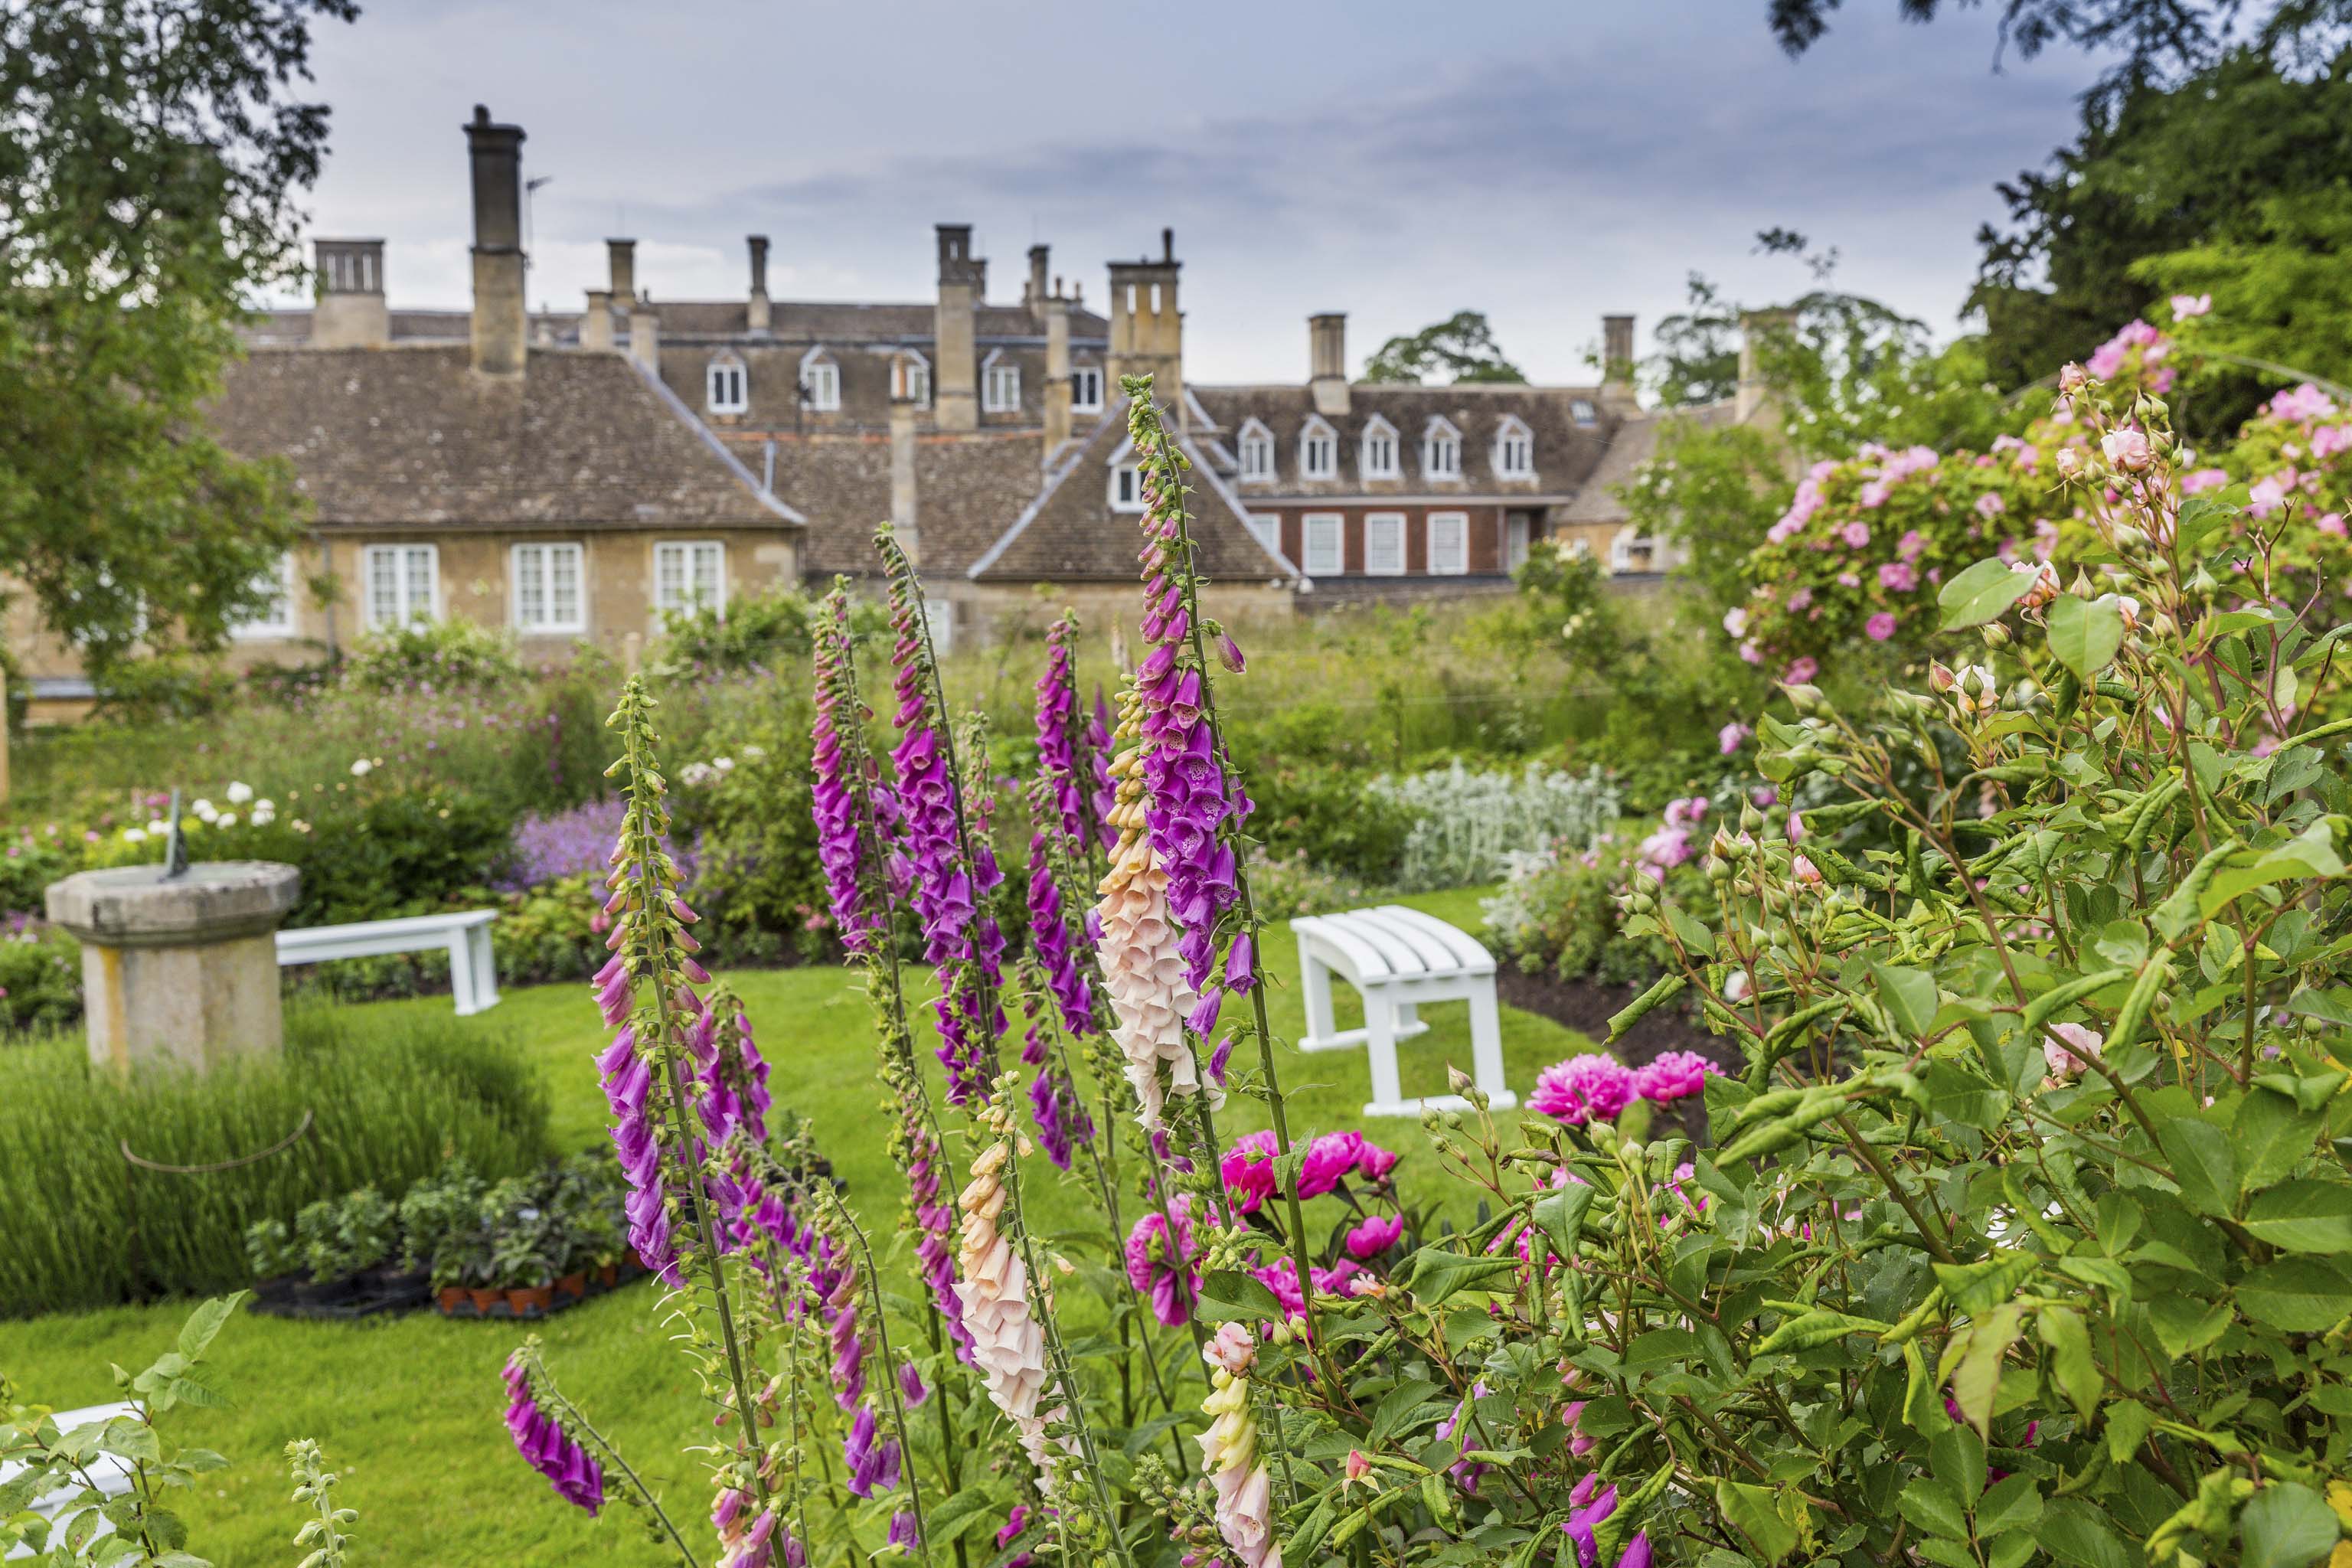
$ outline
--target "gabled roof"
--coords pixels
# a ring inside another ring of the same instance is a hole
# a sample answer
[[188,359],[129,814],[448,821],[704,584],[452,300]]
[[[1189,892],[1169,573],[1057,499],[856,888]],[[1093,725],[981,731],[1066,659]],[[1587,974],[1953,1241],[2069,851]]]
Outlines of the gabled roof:
[[1734,422],[1734,403],[1729,400],[1682,409],[1644,411],[1621,420],[1605,453],[1570,503],[1556,513],[1557,520],[1567,524],[1621,524],[1630,520],[1628,511],[1618,492],[1654,454],[1660,433],[1669,425],[1683,421],[1704,426],[1725,426]]
[[[981,582],[1064,581],[1126,581],[1135,579],[1142,540],[1137,513],[1115,511],[1108,501],[1110,465],[1127,441],[1126,402],[1118,399],[1102,419],[1065,450],[1034,500],[970,568],[967,575]],[[1198,441],[1180,436],[1179,446],[1194,466],[1191,528],[1199,569],[1210,578],[1232,581],[1295,580],[1299,574],[1291,563],[1261,542],[1246,525],[1246,507],[1223,478],[1210,466]]]
[[660,382],[621,355],[531,349],[524,376],[490,379],[472,371],[468,346],[460,345],[348,350],[257,350],[229,368],[207,415],[224,446],[246,458],[284,457],[323,526],[415,529],[774,527],[805,522],[801,514],[772,495]]
[[[963,574],[1036,495],[1040,485],[1040,439],[1034,430],[917,437],[915,447],[917,537],[922,571],[928,575]],[[776,436],[775,484],[811,517],[802,552],[804,573],[866,574],[877,569],[872,533],[891,514],[889,437],[886,432]],[[739,449],[754,445],[739,439]]]
[[[1360,384],[1351,386],[1349,413],[1322,419],[1337,435],[1337,472],[1331,479],[1307,481],[1299,478],[1297,437],[1317,415],[1311,387],[1297,384],[1197,387],[1198,399],[1222,429],[1234,432],[1254,418],[1274,436],[1275,477],[1240,487],[1245,501],[1260,495],[1315,499],[1370,494],[1434,492],[1486,495],[1567,495],[1580,489],[1608,447],[1617,417],[1603,406],[1597,388],[1475,384],[1439,386]],[[1517,417],[1533,433],[1536,478],[1503,480],[1493,470],[1493,450],[1496,432],[1509,417]],[[1422,443],[1430,420],[1442,416],[1460,433],[1462,447],[1460,478],[1433,479],[1423,474]],[[1385,419],[1398,432],[1398,473],[1394,479],[1365,481],[1360,472],[1362,431],[1376,418]],[[1579,401],[1591,405],[1595,423],[1580,425],[1571,410]]]

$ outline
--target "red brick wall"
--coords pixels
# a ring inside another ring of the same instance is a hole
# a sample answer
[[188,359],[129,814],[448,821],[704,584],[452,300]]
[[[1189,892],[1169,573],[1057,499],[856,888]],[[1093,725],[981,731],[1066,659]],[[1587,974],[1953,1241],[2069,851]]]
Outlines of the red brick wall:
[[1292,563],[1305,569],[1304,517],[1308,513],[1339,513],[1343,519],[1343,575],[1361,576],[1365,570],[1365,517],[1370,513],[1402,512],[1405,518],[1405,575],[1423,576],[1429,572],[1428,516],[1432,511],[1460,512],[1466,514],[1467,570],[1471,574],[1502,573],[1504,509],[1494,506],[1411,505],[1402,507],[1374,504],[1307,505],[1287,504],[1281,508],[1256,508],[1259,513],[1280,510],[1282,552]]

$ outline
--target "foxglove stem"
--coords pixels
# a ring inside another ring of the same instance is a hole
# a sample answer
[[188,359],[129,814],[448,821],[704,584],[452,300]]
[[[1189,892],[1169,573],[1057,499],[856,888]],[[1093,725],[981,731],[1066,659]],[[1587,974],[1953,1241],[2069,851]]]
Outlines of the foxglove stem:
[[910,1507],[915,1516],[918,1545],[926,1562],[929,1562],[929,1540],[924,1521],[911,1445],[907,1433],[904,1402],[900,1394],[877,1269],[868,1239],[835,1188],[824,1187],[839,1223],[845,1227],[864,1265],[864,1274],[876,1325],[878,1345],[885,1370],[879,1382],[885,1390],[905,1467],[905,1479]]

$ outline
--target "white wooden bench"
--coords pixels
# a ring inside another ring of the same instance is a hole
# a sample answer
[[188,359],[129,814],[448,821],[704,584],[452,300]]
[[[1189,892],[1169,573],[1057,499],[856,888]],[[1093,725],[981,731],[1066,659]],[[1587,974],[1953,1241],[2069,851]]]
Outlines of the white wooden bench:
[[276,933],[277,959],[281,967],[329,960],[446,949],[448,954],[453,997],[457,1016],[471,1016],[496,1005],[499,1000],[490,934],[497,910],[473,910],[331,926],[284,929]]
[[[103,1499],[110,1500],[127,1494],[134,1485],[131,1470],[124,1461],[111,1454],[94,1453],[82,1468],[83,1474]],[[62,1436],[88,1426],[101,1425],[117,1416],[136,1415],[137,1405],[124,1402],[55,1412],[51,1417]],[[32,1511],[54,1520],[58,1512],[82,1487],[79,1477],[65,1485],[32,1499],[27,1505]],[[26,1468],[22,1462],[0,1462],[0,1487],[20,1476]],[[35,1556],[29,1546],[20,1545],[4,1554],[8,1561]],[[95,1536],[111,1532],[112,1524],[100,1517],[96,1523]]]
[[[1495,983],[1496,961],[1479,942],[1446,922],[1408,907],[1391,905],[1295,920],[1291,924],[1298,944],[1308,1031],[1298,1047],[1312,1052],[1368,1047],[1373,1098],[1362,1110],[1365,1116],[1418,1116],[1423,1109],[1465,1110],[1468,1102],[1453,1094],[1406,1100],[1402,1091],[1395,1049],[1398,1041],[1427,1031],[1417,1009],[1427,1003],[1468,1000],[1475,1080],[1494,1109],[1510,1109],[1518,1100],[1506,1084]],[[1331,977],[1336,972],[1363,995],[1366,1026],[1340,1032],[1333,1013]]]

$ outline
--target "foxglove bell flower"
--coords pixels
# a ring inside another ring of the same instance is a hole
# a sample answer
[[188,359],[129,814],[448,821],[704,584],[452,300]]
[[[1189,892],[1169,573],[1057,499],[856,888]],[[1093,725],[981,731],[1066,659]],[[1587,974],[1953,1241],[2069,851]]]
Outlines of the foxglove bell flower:
[[1202,1450],[1203,1468],[1214,1489],[1213,1513],[1221,1536],[1237,1555],[1244,1568],[1281,1568],[1281,1552],[1272,1528],[1271,1475],[1258,1455],[1258,1429],[1252,1406],[1249,1378],[1257,1350],[1250,1331],[1241,1323],[1223,1323],[1202,1351],[1212,1368],[1212,1391],[1201,1407],[1213,1419],[1209,1428],[1195,1438]]
[[593,1516],[604,1501],[601,1464],[567,1431],[555,1415],[540,1406],[521,1352],[509,1359],[501,1374],[509,1396],[505,1420],[519,1452],[550,1481],[559,1496]]
[[1036,685],[1035,729],[1039,776],[1049,784],[1062,835],[1071,843],[1087,844],[1090,810],[1085,791],[1092,781],[1092,768],[1082,764],[1079,743],[1084,731],[1077,704],[1072,645],[1078,631],[1075,616],[1066,612],[1047,629],[1047,668]]
[[[1074,1143],[1092,1138],[1092,1121],[1073,1084],[1050,1058],[1046,1036],[1051,1026],[1042,1016],[1036,987],[1024,986],[1022,1000],[1024,1021],[1024,1065],[1035,1069],[1028,1092],[1040,1144],[1057,1169],[1070,1169]],[[1024,963],[1024,973],[1035,973],[1035,963]]]
[[817,831],[817,847],[835,923],[846,950],[854,956],[865,956],[885,940],[889,915],[883,903],[876,835],[891,833],[898,822],[896,796],[878,778],[859,731],[866,714],[856,695],[845,590],[836,586],[819,605],[814,656],[815,717],[812,729],[813,754],[812,813]]
[[995,1222],[1008,1201],[1000,1175],[1011,1152],[1010,1142],[1001,1139],[991,1142],[973,1163],[971,1178],[957,1200],[962,1216],[958,1258],[961,1283],[956,1286],[962,1322],[971,1337],[971,1361],[982,1372],[989,1399],[1006,1415],[1038,1473],[1041,1489],[1050,1489],[1056,1455],[1047,1436],[1048,1422],[1060,1416],[1059,1409],[1039,1409],[1048,1379],[1044,1333],[1030,1307],[1026,1265]]
[[919,1116],[911,1116],[903,1131],[911,1207],[918,1229],[917,1258],[961,1359],[971,1360],[971,1339],[964,1325],[956,1284],[956,1263],[950,1241],[954,1225],[950,1208],[940,1198],[940,1174],[944,1160],[936,1133]]

